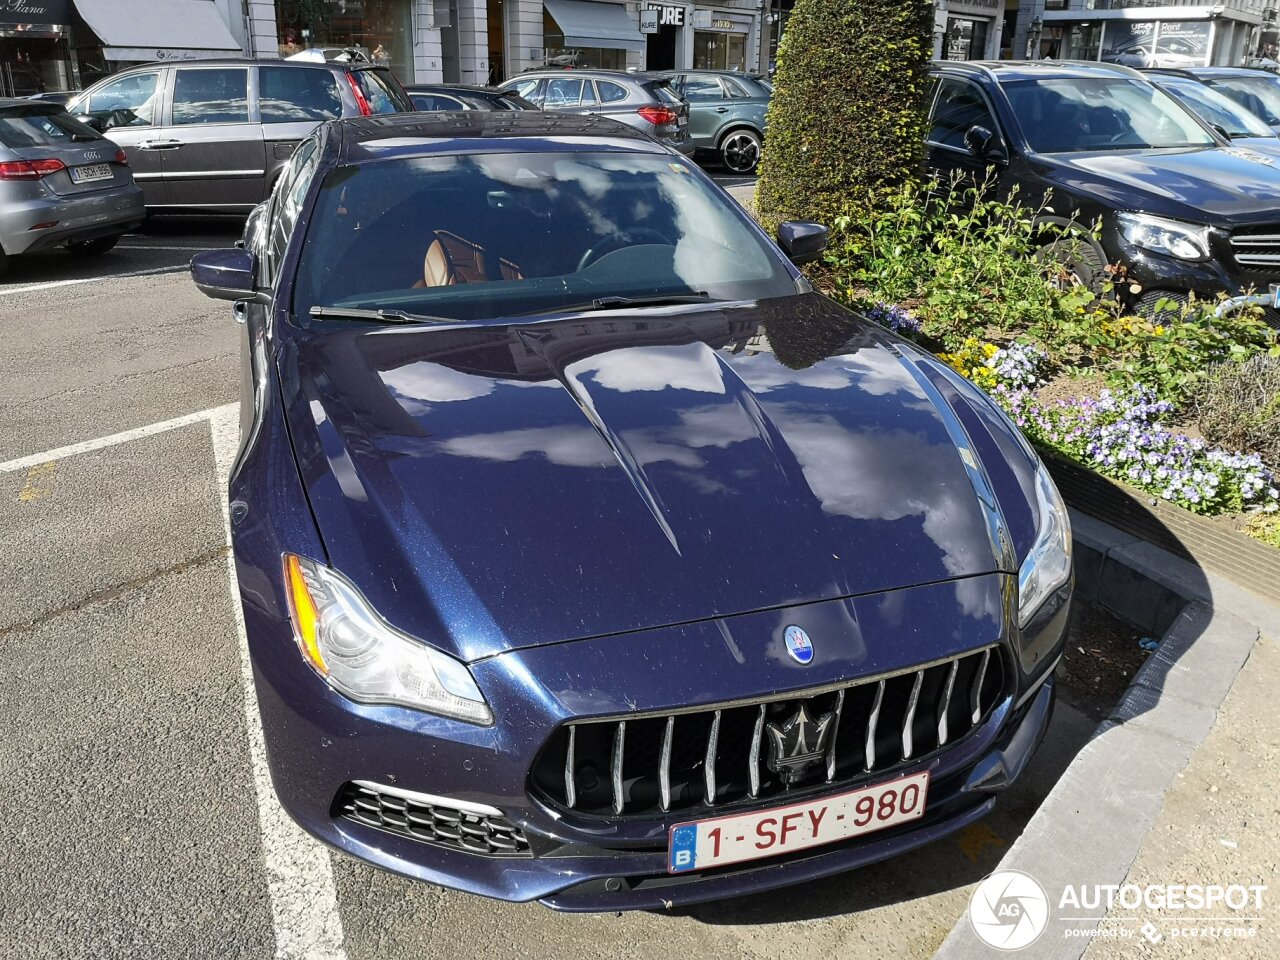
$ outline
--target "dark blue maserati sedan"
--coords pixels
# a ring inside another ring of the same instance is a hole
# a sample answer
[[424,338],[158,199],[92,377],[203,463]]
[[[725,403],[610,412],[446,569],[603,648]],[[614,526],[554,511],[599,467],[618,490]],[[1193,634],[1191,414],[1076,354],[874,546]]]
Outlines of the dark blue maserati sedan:
[[827,234],[818,224],[783,223],[775,243],[688,159],[607,118],[462,111],[332,121],[302,143],[238,249],[198,254],[191,271],[205,293],[232,301],[245,330],[241,447],[229,490],[235,560],[274,786],[286,810],[320,841],[394,872],[488,896],[580,911],[658,908],[794,884],[900,854],[982,818],[1028,762],[1048,723],[1072,587],[1069,527],[1059,496],[1033,451],[986,396],[922,351],[814,292],[794,264],[820,255]]

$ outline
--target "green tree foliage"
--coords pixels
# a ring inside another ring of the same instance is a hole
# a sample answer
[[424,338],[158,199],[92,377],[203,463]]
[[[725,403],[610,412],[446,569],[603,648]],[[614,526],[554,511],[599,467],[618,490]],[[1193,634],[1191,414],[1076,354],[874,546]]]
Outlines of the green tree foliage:
[[927,124],[928,67],[933,50],[934,0],[797,0],[781,42],[774,95],[768,113],[768,132],[757,195],[757,208],[762,220],[771,227],[786,219],[803,219],[832,224],[839,215],[860,219],[865,211],[875,209],[883,195],[922,172]]

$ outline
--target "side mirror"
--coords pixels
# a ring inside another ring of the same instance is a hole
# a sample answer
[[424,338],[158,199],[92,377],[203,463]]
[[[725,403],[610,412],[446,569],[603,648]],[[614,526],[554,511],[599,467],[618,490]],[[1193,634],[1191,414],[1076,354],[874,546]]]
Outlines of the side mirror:
[[777,240],[780,247],[793,263],[801,264],[813,261],[819,258],[825,250],[828,240],[828,228],[821,224],[803,221],[788,221],[778,225]]
[[969,153],[978,158],[986,158],[992,153],[992,149],[995,142],[995,134],[989,129],[980,125],[974,125],[967,129],[964,135],[964,142]]
[[89,114],[81,114],[73,117],[76,121],[101,133],[104,129],[103,121],[99,118]]
[[196,285],[205,295],[215,299],[235,301],[240,300],[267,301],[268,297],[255,289],[254,278],[256,264],[254,255],[246,250],[233,248],[204,251],[193,257],[190,264],[192,278]]

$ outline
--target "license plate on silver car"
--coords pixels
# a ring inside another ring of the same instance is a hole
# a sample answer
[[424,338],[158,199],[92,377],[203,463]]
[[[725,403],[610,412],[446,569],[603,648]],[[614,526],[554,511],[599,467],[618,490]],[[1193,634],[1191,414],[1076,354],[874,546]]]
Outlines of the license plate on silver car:
[[70,175],[73,182],[80,183],[113,178],[113,172],[110,165],[105,163],[80,166],[70,168]]

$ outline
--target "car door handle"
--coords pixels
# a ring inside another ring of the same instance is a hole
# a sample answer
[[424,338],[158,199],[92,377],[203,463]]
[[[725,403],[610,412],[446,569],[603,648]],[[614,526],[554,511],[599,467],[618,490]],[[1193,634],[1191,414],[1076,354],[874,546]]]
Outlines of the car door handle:
[[715,112],[720,113],[725,113],[729,111],[729,107],[722,107],[715,108]]
[[174,149],[182,146],[184,142],[174,139],[162,139],[158,140],[143,141],[138,144],[139,149],[146,150],[151,150]]

